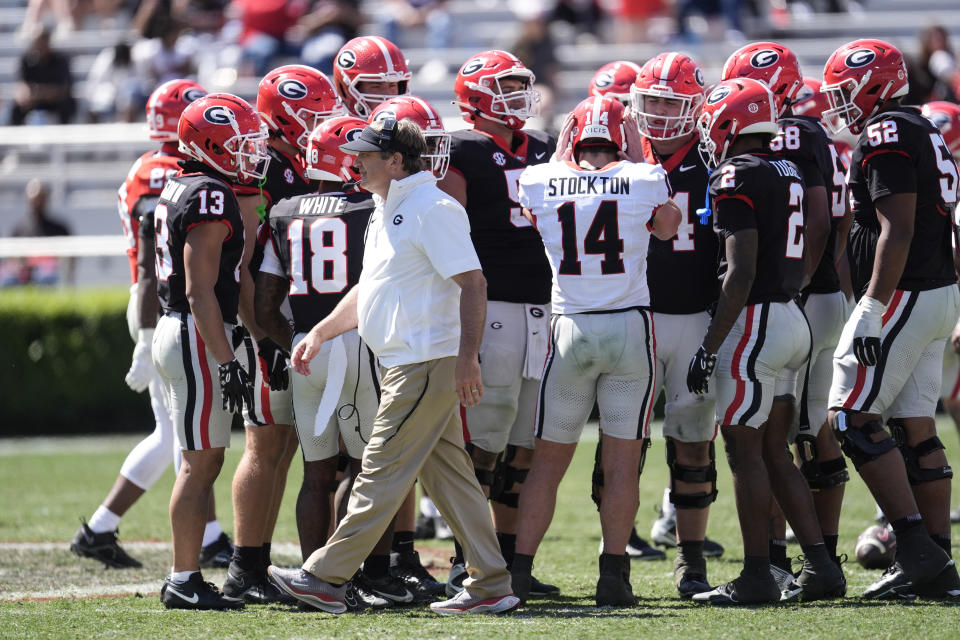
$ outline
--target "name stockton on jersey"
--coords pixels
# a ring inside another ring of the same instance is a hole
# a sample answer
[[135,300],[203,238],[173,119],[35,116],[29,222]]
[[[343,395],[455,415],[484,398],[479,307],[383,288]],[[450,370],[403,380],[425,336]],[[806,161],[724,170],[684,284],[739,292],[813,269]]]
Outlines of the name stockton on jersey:
[[605,194],[618,195],[630,193],[630,181],[626,178],[615,176],[575,176],[571,177],[550,178],[548,182],[548,189],[547,193],[548,197],[586,195],[601,195]]

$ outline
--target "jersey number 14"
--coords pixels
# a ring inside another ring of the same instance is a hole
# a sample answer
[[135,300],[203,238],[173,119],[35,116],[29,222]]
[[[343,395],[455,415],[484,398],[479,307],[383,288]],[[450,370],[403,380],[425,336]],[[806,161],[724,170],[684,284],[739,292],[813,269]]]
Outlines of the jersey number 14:
[[[605,200],[600,203],[583,240],[583,250],[584,254],[603,255],[600,265],[602,275],[625,273],[624,263],[620,257],[624,249],[624,243],[619,234],[617,201]],[[559,275],[581,275],[580,249],[576,226],[575,202],[564,202],[557,210],[561,231],[562,258],[558,270]]]

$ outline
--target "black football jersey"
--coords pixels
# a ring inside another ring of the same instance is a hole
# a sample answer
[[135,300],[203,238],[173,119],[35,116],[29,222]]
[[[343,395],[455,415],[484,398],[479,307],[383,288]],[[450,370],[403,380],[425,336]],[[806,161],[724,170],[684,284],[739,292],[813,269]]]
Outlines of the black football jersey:
[[206,173],[184,173],[167,181],[154,212],[155,239],[158,292],[163,312],[191,312],[185,292],[184,249],[188,232],[197,225],[208,223],[224,223],[230,230],[221,247],[219,275],[214,288],[224,322],[236,323],[239,294],[239,268],[244,246],[244,228],[238,204],[229,184],[220,178]]
[[[808,285],[803,291],[807,293],[831,293],[841,290],[836,267],[836,230],[845,213],[845,169],[826,131],[817,118],[806,116],[793,116],[780,119],[778,136],[769,145],[774,153],[791,161],[800,169],[806,189],[821,186],[825,187],[829,199],[830,231],[820,262]],[[805,198],[804,211],[808,211]]]
[[506,147],[502,139],[474,130],[462,130],[451,133],[450,170],[456,171],[464,177],[467,187],[466,209],[471,227],[471,236],[487,282],[489,300],[542,304],[550,303],[551,272],[541,238],[530,222],[522,214],[518,199],[518,179],[525,166],[548,162],[556,144],[546,133],[535,130],[514,131],[517,144],[513,150]]
[[[738,231],[753,228],[757,230],[758,240],[756,274],[747,301],[747,305],[768,302],[787,302],[798,295],[804,268],[803,233],[803,207],[804,185],[799,169],[790,161],[765,152],[755,152],[734,157],[723,162],[711,175],[709,191],[713,209],[716,230],[724,240]],[[727,261],[721,250],[720,278],[726,274]]]
[[358,282],[362,266],[365,233],[370,216],[374,209],[372,195],[365,192],[331,193],[303,195],[280,201],[272,209],[269,220],[270,234],[274,249],[290,283],[289,298],[296,332],[305,332],[329,314],[351,288]]
[[852,154],[848,183],[854,218],[848,245],[854,291],[858,298],[865,292],[872,276],[876,246],[880,229],[874,202],[886,196],[901,193],[915,193],[917,198],[913,234],[905,267],[897,288],[905,290],[929,290],[956,282],[951,250],[952,216],[957,197],[957,167],[938,129],[915,108],[902,107],[877,114],[868,120]]
[[708,171],[701,158],[698,149],[698,139],[695,135],[689,143],[662,162],[650,145],[649,140],[643,139],[643,152],[648,163],[661,165],[667,172],[672,198],[684,214],[676,235],[666,242],[650,235],[647,263],[647,276],[652,310],[659,313],[676,314],[698,313],[706,309],[717,300],[719,289],[717,274],[719,255],[719,241],[711,223],[701,224],[697,211],[705,206],[708,178]]

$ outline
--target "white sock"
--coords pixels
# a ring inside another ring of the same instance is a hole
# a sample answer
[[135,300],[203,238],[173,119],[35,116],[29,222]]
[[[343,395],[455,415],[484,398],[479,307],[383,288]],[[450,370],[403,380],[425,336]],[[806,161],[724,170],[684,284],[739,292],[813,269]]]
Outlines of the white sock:
[[94,533],[100,533],[111,532],[117,530],[121,517],[108,509],[101,504],[93,514],[87,524]]
[[425,517],[435,518],[440,516],[440,513],[431,498],[427,496],[422,496],[420,500],[420,511]]
[[200,573],[196,570],[191,570],[176,572],[171,569],[170,577],[171,581],[175,583],[184,583],[188,581],[194,573]]
[[202,546],[206,546],[213,543],[219,538],[223,531],[217,519],[215,519],[206,523],[203,536]]
[[665,488],[662,503],[663,518],[675,518],[675,506],[670,499],[671,492],[669,487]]

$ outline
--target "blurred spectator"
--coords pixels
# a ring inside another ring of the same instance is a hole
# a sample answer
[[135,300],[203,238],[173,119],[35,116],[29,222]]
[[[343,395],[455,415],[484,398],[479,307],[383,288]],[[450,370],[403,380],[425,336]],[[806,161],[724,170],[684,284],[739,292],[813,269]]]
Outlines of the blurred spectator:
[[21,33],[32,33],[45,19],[45,14],[52,14],[56,23],[56,30],[59,35],[83,26],[88,17],[94,16],[100,18],[100,26],[112,26],[115,21],[116,15],[125,4],[129,4],[129,0],[28,0]]
[[[616,42],[623,44],[631,44],[648,41],[648,22],[653,18],[664,15],[666,11],[666,0],[611,0],[608,4],[610,13],[614,20],[614,29]],[[677,0],[678,4],[682,4],[685,0]]]
[[[39,180],[35,178],[28,182],[25,193],[29,209],[26,216],[18,222],[11,233],[11,237],[38,237],[71,235],[69,229],[62,223],[50,218],[47,213],[48,194],[47,187]],[[43,256],[33,256],[26,258],[15,258],[7,260],[0,268],[0,285],[5,286],[29,284],[42,284],[47,285],[59,283],[60,277],[60,261],[57,257]],[[65,281],[73,283],[74,259],[70,258],[66,260],[67,275]]]
[[345,43],[359,35],[359,29],[365,19],[359,7],[359,0],[316,0],[311,3],[309,11],[298,21],[293,30],[293,37],[303,41],[301,52],[301,61],[329,75],[333,73],[333,63],[336,55]]
[[535,88],[541,92],[541,120],[528,120],[528,126],[535,128],[549,129],[552,121],[553,98],[559,67],[555,49],[555,43],[552,37],[548,20],[552,12],[552,2],[527,0],[524,4],[511,7],[521,26],[520,35],[509,51],[522,61],[535,75]]
[[448,10],[447,0],[386,0],[379,9],[374,17],[383,31],[384,37],[399,45],[404,44],[408,45],[412,43],[402,42],[404,32],[412,28],[425,27],[425,41],[422,46],[435,49],[444,49],[450,47],[452,19]]
[[184,25],[177,19],[168,15],[161,15],[151,22],[148,32],[157,36],[142,40],[133,45],[131,52],[135,73],[141,84],[139,97],[145,105],[146,98],[155,87],[168,80],[193,76],[195,70],[193,62],[193,50],[180,37]]
[[146,101],[142,86],[133,66],[130,45],[125,42],[119,42],[113,46],[103,49],[95,59],[88,73],[85,89],[89,120],[94,123],[111,121],[115,119],[130,122],[141,119]]
[[919,33],[919,56],[907,58],[909,85],[909,91],[903,102],[907,104],[920,104],[937,100],[957,102],[960,97],[960,73],[955,52],[952,48],[947,30],[939,25],[931,25]]
[[576,31],[578,36],[585,34],[593,36],[597,35],[599,22],[603,14],[600,6],[596,0],[558,0],[553,10],[553,20],[565,22],[572,26]]
[[19,61],[19,78],[14,90],[14,102],[11,114],[11,124],[16,125],[24,124],[27,114],[35,110],[55,113],[61,125],[67,123],[71,120],[76,108],[76,103],[72,95],[72,79],[68,60],[64,55],[51,49],[50,43],[51,33],[49,28],[44,28],[35,37],[28,48],[24,52]]
[[242,49],[242,61],[252,66],[253,75],[260,77],[264,75],[275,66],[273,61],[279,57],[299,57],[300,45],[288,39],[288,33],[307,12],[308,6],[306,0],[232,0],[232,9],[239,19],[241,26],[240,44]]
[[[677,23],[677,37],[688,43],[698,41],[698,36],[689,30],[688,20],[694,13],[699,13],[712,22],[716,24],[716,17],[722,15],[724,26],[711,24],[710,32],[723,32],[722,39],[733,44],[742,44],[745,40],[740,12],[743,4],[743,0],[676,0],[675,15]],[[771,2],[771,6],[777,3]]]

